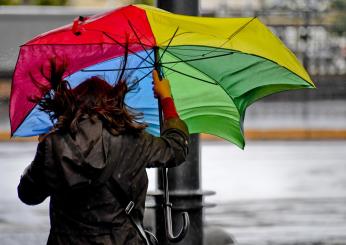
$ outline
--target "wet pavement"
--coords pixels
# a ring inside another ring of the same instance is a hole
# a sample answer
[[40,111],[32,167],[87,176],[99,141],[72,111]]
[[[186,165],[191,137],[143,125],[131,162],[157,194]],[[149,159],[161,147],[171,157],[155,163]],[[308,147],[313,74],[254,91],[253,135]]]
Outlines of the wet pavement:
[[204,188],[218,191],[216,195],[207,199],[219,205],[215,208],[206,210],[206,224],[220,226],[235,237],[239,244],[248,245],[346,245],[346,141],[317,141],[283,142],[264,141],[260,142],[249,142],[244,152],[227,144],[204,144],[202,156],[204,173],[203,178]]
[[[204,190],[216,190],[216,195],[207,197],[205,201],[218,204],[215,208],[210,208],[206,210],[205,220],[207,225],[220,227],[235,237],[239,244],[250,245],[342,245],[346,243],[346,141],[291,141],[287,142],[273,141],[249,141],[244,151],[230,144],[222,142],[211,143],[207,142],[202,142],[202,185]],[[17,199],[16,188],[20,175],[26,166],[33,158],[35,152],[36,144],[32,142],[0,142],[0,245],[6,245],[29,244],[27,245],[45,244],[49,230],[48,209],[48,202],[34,207],[24,205]],[[154,172],[150,170],[149,175],[151,180],[150,189],[155,188]]]

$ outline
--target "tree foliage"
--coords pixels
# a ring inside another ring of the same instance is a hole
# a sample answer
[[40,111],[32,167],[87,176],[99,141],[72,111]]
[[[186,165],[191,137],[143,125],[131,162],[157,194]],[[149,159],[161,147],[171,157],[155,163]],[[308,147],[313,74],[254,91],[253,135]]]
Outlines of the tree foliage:
[[134,0],[133,3],[136,4],[144,4],[153,6],[154,4],[154,0]]
[[35,0],[35,2],[34,0],[35,4],[40,5],[66,5],[67,1],[68,0]]
[[335,33],[336,35],[341,36],[346,34],[346,0],[333,0],[330,5],[330,9],[334,12],[336,13],[333,19],[331,29],[330,27],[331,32]]
[[333,0],[331,3],[331,7],[333,10],[342,11],[346,10],[346,1],[344,0]]
[[39,5],[57,5],[55,6],[62,5],[66,5],[68,1],[69,0],[0,0],[0,5],[17,5],[22,4]]
[[20,3],[19,0],[0,0],[0,5],[16,5]]

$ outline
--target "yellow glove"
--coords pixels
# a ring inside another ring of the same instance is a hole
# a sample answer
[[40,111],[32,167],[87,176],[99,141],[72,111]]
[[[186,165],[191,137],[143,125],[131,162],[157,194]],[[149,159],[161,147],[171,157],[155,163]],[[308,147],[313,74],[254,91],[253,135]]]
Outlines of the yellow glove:
[[163,78],[161,81],[158,74],[159,73],[155,70],[154,69],[152,73],[153,79],[153,89],[155,98],[158,98],[162,100],[165,98],[170,97],[172,97],[171,92],[169,81],[169,80]]

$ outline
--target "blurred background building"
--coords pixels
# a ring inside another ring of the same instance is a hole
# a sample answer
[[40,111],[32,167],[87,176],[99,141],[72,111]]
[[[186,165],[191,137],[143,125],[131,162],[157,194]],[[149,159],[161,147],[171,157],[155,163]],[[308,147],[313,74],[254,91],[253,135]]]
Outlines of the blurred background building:
[[[246,135],[248,139],[256,138],[346,138],[346,0],[293,0],[289,1],[271,0],[200,0],[200,15],[205,16],[227,17],[258,16],[297,56],[307,69],[318,89],[276,94],[256,103],[248,109],[245,121]],[[155,4],[153,0],[139,1],[121,0],[0,0],[0,131],[3,138],[8,139],[9,124],[8,119],[8,102],[10,91],[11,77],[18,53],[18,46],[38,34],[64,24],[72,22],[75,16],[82,15],[88,15],[111,8],[133,3]],[[34,5],[54,5],[47,7]],[[66,5],[60,8],[56,5]]]

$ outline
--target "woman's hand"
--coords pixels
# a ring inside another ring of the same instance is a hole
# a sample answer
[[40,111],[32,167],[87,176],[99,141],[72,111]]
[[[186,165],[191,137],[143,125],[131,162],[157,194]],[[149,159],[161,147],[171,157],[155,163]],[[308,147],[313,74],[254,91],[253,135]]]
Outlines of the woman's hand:
[[163,78],[161,81],[158,74],[159,73],[155,70],[154,69],[152,74],[153,78],[153,85],[154,83],[153,89],[155,98],[158,98],[162,100],[165,98],[170,97],[172,97],[171,92],[169,81],[169,80]]

